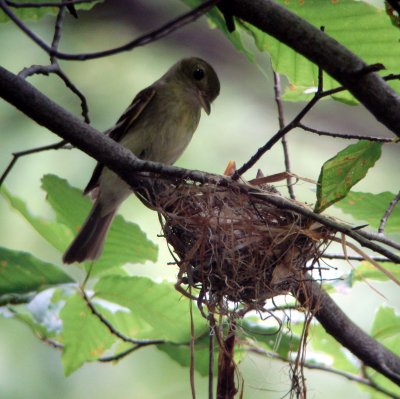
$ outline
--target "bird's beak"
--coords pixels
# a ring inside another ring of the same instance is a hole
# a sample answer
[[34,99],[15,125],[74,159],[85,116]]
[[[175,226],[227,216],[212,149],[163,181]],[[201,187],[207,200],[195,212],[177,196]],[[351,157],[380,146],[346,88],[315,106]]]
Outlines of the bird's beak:
[[199,91],[198,95],[199,101],[201,105],[205,112],[209,115],[211,111],[210,101],[208,100],[207,96],[203,91]]

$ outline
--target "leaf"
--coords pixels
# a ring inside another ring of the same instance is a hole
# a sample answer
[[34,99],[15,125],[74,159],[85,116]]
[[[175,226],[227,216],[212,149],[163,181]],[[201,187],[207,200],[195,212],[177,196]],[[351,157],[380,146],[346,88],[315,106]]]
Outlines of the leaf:
[[23,294],[35,291],[40,291],[46,287],[61,284],[72,283],[74,280],[54,265],[42,261],[28,253],[11,250],[6,248],[0,247],[0,302],[3,295],[12,294]]
[[[211,27],[216,27],[222,31],[231,42],[238,52],[242,52],[251,63],[255,63],[255,54],[248,49],[243,43],[242,36],[239,29],[237,29],[233,32],[229,32],[226,26],[224,18],[221,12],[215,7],[207,13],[210,23]],[[203,2],[200,0],[181,0],[187,5],[193,8],[198,6]]]
[[317,202],[315,206],[315,212],[321,212],[336,202],[345,197],[352,187],[358,182],[365,177],[368,171],[380,157],[382,144],[361,140],[358,143],[350,145],[341,151],[323,165],[319,176],[317,188]]
[[[156,245],[146,238],[145,233],[135,224],[126,222],[122,216],[116,216],[113,221],[106,239],[103,253],[93,269],[93,275],[98,274],[112,268],[119,267],[129,262],[134,263],[143,263],[149,260],[156,261],[158,251]],[[91,202],[87,197],[83,196],[82,192],[76,188],[71,187],[66,180],[53,175],[47,175],[42,178],[42,188],[47,192],[47,200],[55,211],[57,221],[69,227],[70,231],[70,242],[78,231],[91,209]]]
[[[351,0],[332,1],[318,0],[279,0],[280,4],[318,28],[324,26],[327,34],[335,39],[364,60],[368,64],[382,63],[385,67],[385,74],[396,73],[400,68],[400,60],[397,54],[393,49],[398,47],[398,30],[393,27],[384,10],[363,2]],[[246,48],[235,45],[234,41],[239,37],[241,44],[244,40],[239,33],[245,32],[252,37],[258,50],[269,54],[273,68],[277,72],[286,76],[289,82],[283,98],[292,101],[305,101],[311,98],[317,86],[318,67],[284,44],[253,26],[236,20],[236,30],[233,35],[228,33],[224,23],[221,27],[221,22],[215,23],[214,9],[206,15],[233,42],[237,49],[245,54],[254,63],[255,55]],[[357,100],[347,91],[334,94],[333,98],[349,104],[358,104]],[[328,90],[340,86],[337,82],[324,72],[324,89]],[[200,4],[200,0],[182,0],[187,4],[193,7]],[[399,91],[400,83],[396,81],[389,84]],[[223,20],[220,12],[219,19]]]
[[63,251],[66,247],[72,238],[71,232],[63,225],[32,215],[23,200],[11,194],[2,186],[0,193],[9,202],[10,206],[20,213],[25,219],[43,238],[59,251]]
[[[357,267],[353,268],[350,274],[350,279],[352,284],[358,281],[362,281],[365,279],[371,279],[381,281],[388,281],[389,277],[383,273],[370,263],[365,261],[360,263]],[[380,265],[400,280],[400,268],[398,264],[389,263],[385,262]]]
[[[207,377],[209,374],[209,336],[205,337],[195,341],[194,360],[194,369],[202,376]],[[189,345],[183,345],[163,344],[156,347],[160,350],[165,353],[172,359],[182,366],[190,369],[191,363],[191,351]],[[217,373],[218,345],[215,345],[214,360],[214,373]]]
[[[158,338],[167,340],[176,343],[187,343],[190,339],[190,327],[189,300],[177,292],[172,284],[166,283],[156,283],[147,278],[140,277],[105,276],[99,280],[95,287],[96,297],[101,298],[128,308],[134,313],[134,315],[141,318],[153,328]],[[195,326],[195,335],[197,336],[205,331],[207,327],[205,321],[200,315],[196,307],[193,307],[193,318]]]
[[80,367],[86,362],[90,361],[94,361],[101,357],[106,350],[111,347],[113,343],[118,339],[112,335],[104,324],[95,316],[94,316],[81,296],[76,294],[69,298],[61,312],[60,316],[63,321],[64,350],[62,356],[62,361],[64,366],[65,376],[69,375]]
[[[372,336],[381,342],[386,341],[392,341],[392,343],[396,343],[396,345],[391,345],[391,349],[397,354],[400,355],[400,315],[396,313],[395,308],[384,305],[382,305],[376,313],[374,321],[371,330]],[[394,348],[397,347],[397,350]]]
[[[57,15],[59,8],[57,7],[34,7],[18,8],[14,8],[9,6],[13,13],[19,18],[23,20],[37,20],[48,14]],[[75,4],[74,7],[78,10],[88,10],[95,6],[98,3],[102,2],[104,0],[94,0],[89,3]],[[18,4],[27,3],[43,3],[43,0],[18,0]],[[1,9],[0,12],[0,22],[5,22],[9,21],[8,15],[7,17]]]
[[[342,200],[334,205],[338,207],[344,212],[351,215],[355,219],[366,222],[373,227],[378,228],[382,217],[390,203],[394,199],[395,194],[388,192],[384,192],[376,194],[352,191]],[[400,233],[400,207],[398,204],[394,209],[387,222],[385,228],[385,233]]]
[[[395,308],[384,305],[382,305],[376,313],[371,330],[372,336],[397,355],[400,356],[400,316]],[[383,388],[393,393],[393,397],[398,397],[400,394],[400,388],[391,381],[372,370],[368,372],[374,382]]]
[[256,323],[249,319],[244,319],[241,326],[245,338],[249,338],[258,343],[264,344],[269,349],[285,358],[289,358],[291,352],[297,352],[300,344],[300,337],[296,334],[290,331],[284,332],[282,329],[278,331],[278,329],[273,327],[269,327]]
[[[358,372],[358,369],[353,363],[350,359],[349,352],[334,339],[331,335],[327,334],[323,327],[320,325],[313,325],[310,332],[310,342],[312,349],[312,351],[321,354],[327,355],[332,359],[332,363],[329,365],[333,368],[349,372]],[[320,362],[317,355],[317,363],[322,363]],[[306,353],[310,354],[309,349]]]

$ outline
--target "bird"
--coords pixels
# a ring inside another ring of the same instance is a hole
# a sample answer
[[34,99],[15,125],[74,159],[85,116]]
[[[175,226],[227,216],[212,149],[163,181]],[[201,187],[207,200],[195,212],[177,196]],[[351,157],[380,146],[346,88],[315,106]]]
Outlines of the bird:
[[[182,59],[173,65],[163,76],[137,94],[130,105],[118,120],[114,127],[105,132],[108,136],[128,149],[135,155],[141,159],[172,165],[181,155],[189,143],[199,123],[202,109],[209,115],[211,110],[211,104],[220,93],[220,83],[217,75],[212,66],[201,58],[191,57]],[[63,263],[68,264],[98,259],[101,255],[105,239],[112,221],[119,207],[132,192],[132,188],[113,172],[102,164],[98,162],[84,191],[84,195],[90,195],[93,201],[92,209],[77,235],[63,255]]]

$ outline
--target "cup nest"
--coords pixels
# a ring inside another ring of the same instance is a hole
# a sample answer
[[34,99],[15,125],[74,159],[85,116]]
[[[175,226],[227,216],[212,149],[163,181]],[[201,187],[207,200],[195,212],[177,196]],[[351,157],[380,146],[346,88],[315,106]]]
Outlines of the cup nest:
[[[185,182],[175,186],[171,185],[157,194],[156,208],[161,216],[162,226],[165,237],[175,254],[175,258],[180,270],[178,276],[178,287],[182,292],[186,286],[200,290],[197,299],[201,306],[205,304],[223,314],[228,314],[233,304],[242,305],[247,309],[261,309],[267,299],[290,292],[292,287],[305,279],[307,271],[317,266],[319,258],[328,245],[331,231],[310,219],[287,209],[281,209],[269,203],[259,195],[255,195],[234,185],[224,187],[206,184],[201,185]],[[272,186],[266,186],[261,190],[270,195],[280,195]]]

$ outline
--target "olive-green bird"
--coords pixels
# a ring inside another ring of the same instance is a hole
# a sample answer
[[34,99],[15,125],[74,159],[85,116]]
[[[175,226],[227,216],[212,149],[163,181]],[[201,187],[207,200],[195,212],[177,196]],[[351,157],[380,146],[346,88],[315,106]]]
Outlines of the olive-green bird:
[[[107,132],[110,137],[128,149],[139,158],[167,164],[173,164],[183,152],[189,143],[198,125],[202,107],[208,115],[212,101],[218,96],[220,89],[220,83],[215,71],[207,62],[198,58],[186,58],[173,65],[162,77],[150,86],[138,93],[131,104],[117,122],[115,126]],[[63,256],[64,263],[80,262],[97,259],[101,254],[105,238],[110,225],[119,206],[132,192],[131,188],[113,172],[99,163],[96,167],[84,193],[90,195],[94,201],[93,208],[78,234]]]

